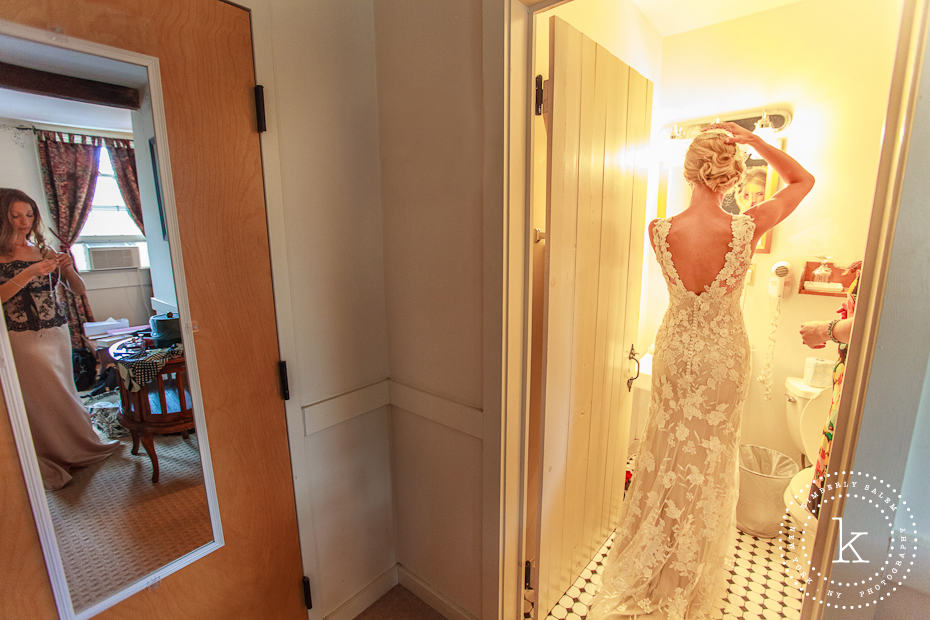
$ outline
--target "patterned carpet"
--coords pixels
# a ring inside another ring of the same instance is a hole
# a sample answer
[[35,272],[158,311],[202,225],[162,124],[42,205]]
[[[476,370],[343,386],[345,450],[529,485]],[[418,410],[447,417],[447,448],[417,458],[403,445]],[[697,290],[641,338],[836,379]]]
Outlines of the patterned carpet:
[[152,466],[142,447],[138,456],[130,455],[131,439],[121,439],[121,448],[105,461],[73,472],[73,480],[62,489],[46,493],[62,556],[66,576],[75,610],[81,610],[152,572],[169,562],[213,540],[196,437],[192,434],[186,439],[175,435],[155,437],[155,443],[161,471],[159,484],[151,483]]

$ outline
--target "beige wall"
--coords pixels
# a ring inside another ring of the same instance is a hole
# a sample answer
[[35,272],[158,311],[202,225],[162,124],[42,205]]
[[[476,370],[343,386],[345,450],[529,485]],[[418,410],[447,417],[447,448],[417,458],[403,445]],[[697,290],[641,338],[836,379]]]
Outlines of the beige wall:
[[[887,3],[858,2],[854,12],[843,2],[833,0],[822,2],[806,1],[662,39],[662,73],[657,91],[654,129],[672,122],[786,102],[794,111],[794,119],[787,131],[787,150],[817,177],[817,186],[796,211],[774,230],[772,254],[756,254],[754,281],[747,286],[744,310],[753,352],[753,379],[744,416],[743,441],[766,445],[797,456],[788,437],[784,413],[783,385],[786,376],[801,376],[806,355],[835,359],[835,346],[817,352],[801,345],[797,329],[802,321],[832,319],[841,299],[791,293],[783,300],[774,361],[772,400],[764,400],[760,382],[754,380],[763,365],[772,313],[771,299],[767,294],[770,269],[776,260],[790,261],[796,282],[805,261],[824,253],[845,265],[863,254],[877,170],[880,144],[900,15],[901,0]],[[651,344],[667,300],[664,283],[648,244],[640,339],[644,347]]]
[[394,379],[473,406],[481,405],[481,140],[481,66],[480,62],[481,24],[480,3],[467,1],[426,3],[410,0],[375,3],[381,155],[381,195],[384,223],[384,251],[391,375]]
[[400,403],[392,391],[393,412],[392,442],[398,563],[453,608],[443,612],[481,615],[482,387],[482,24],[481,3],[467,0],[428,3],[416,0],[385,0],[374,2],[380,133],[381,197],[384,225],[384,271],[392,385],[412,397]]
[[22,121],[10,120],[0,123],[0,170],[2,174],[0,178],[0,187],[14,188],[23,191],[35,200],[38,206],[42,217],[47,227],[49,220],[49,214],[41,177],[35,139],[32,132],[15,129]]
[[273,51],[278,92],[270,103],[276,107],[282,168],[283,197],[286,207],[287,245],[293,307],[298,310],[297,346],[302,383],[299,398],[305,405],[372,383],[387,375],[378,161],[377,97],[375,77],[373,17],[370,2],[276,0],[272,2]]

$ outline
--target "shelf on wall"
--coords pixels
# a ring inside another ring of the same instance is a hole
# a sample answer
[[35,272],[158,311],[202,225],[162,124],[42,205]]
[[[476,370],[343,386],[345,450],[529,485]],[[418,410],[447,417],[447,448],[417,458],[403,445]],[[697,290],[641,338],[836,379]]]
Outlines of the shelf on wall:
[[799,286],[798,293],[801,294],[837,297],[845,298],[847,294],[847,290],[855,279],[856,275],[855,271],[848,271],[848,267],[840,267],[830,261],[825,263],[831,270],[829,282],[834,282],[842,285],[840,290],[836,291],[819,291],[804,289],[805,282],[814,282],[814,277],[813,272],[821,265],[821,261],[806,261],[804,270],[799,280]]

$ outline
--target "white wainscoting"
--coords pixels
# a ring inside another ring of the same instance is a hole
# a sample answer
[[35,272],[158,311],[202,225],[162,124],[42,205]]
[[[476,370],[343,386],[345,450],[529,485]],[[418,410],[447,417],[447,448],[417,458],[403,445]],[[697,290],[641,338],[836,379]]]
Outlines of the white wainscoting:
[[89,304],[96,320],[101,321],[109,317],[128,319],[130,325],[146,325],[152,313],[149,303],[152,293],[152,287],[149,268],[127,268],[81,272],[81,276],[85,283]]
[[[475,619],[480,608],[480,555],[477,551],[481,537],[480,480],[483,410],[386,378],[380,381],[301,407],[309,460],[306,464],[319,525],[316,535],[334,543],[345,534],[323,516],[340,510],[339,522],[355,530],[362,521],[381,533],[371,540],[373,562],[317,547],[330,571],[341,575],[341,584],[321,583],[319,603],[327,620],[341,620],[354,617],[399,583],[449,619]],[[385,559],[384,525],[394,530],[392,546],[396,562],[385,572],[377,572],[376,565]],[[388,428],[369,420],[357,429],[355,422],[391,404]],[[385,484],[391,486],[389,504],[380,492],[358,496],[351,490]],[[332,441],[365,448],[346,456],[353,463],[339,462],[341,453]],[[384,427],[387,432],[383,440],[389,442],[390,475],[383,466],[384,452],[377,448]],[[410,532],[432,530],[433,536],[423,540]],[[435,524],[426,515],[451,511]],[[450,568],[445,553],[460,559],[459,565]],[[425,441],[433,448],[424,452],[411,448]],[[413,423],[417,419],[433,422],[438,426]],[[335,478],[324,471],[341,471]],[[399,439],[404,447],[394,447]],[[353,472],[357,479],[345,478]]]
[[483,433],[483,411],[479,409],[388,379],[302,407],[305,437],[335,425],[342,423],[386,405],[392,405],[481,440]]
[[483,414],[482,410],[460,403],[414,388],[392,380],[390,384],[390,397],[392,405],[426,418],[432,421],[482,440],[483,434]]
[[302,407],[304,423],[305,436],[309,436],[335,425],[343,423],[353,418],[390,404],[390,397],[389,380],[385,379],[376,383]]

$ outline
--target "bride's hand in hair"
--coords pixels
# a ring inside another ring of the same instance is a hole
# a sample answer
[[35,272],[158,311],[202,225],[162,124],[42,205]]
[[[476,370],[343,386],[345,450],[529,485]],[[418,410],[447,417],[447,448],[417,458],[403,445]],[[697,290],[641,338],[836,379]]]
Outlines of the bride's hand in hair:
[[731,122],[713,123],[709,128],[723,129],[733,134],[733,138],[728,138],[724,141],[728,143],[745,144],[756,143],[760,138],[756,135],[738,124]]

